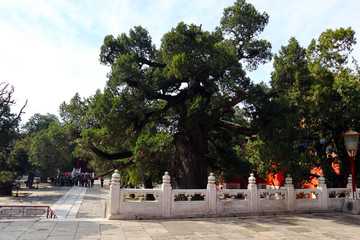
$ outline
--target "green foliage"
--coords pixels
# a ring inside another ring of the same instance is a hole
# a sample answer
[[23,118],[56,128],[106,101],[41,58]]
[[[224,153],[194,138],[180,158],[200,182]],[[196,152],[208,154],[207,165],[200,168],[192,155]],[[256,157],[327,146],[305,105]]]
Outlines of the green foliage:
[[352,51],[355,44],[356,44],[355,31],[350,28],[346,28],[348,29],[340,28],[335,30],[329,29],[325,31],[319,36],[318,41],[313,39],[311,43],[308,48],[307,56],[310,63],[310,68],[314,71],[319,68],[316,66],[320,66],[333,71],[339,70],[345,66],[348,62],[349,55]]
[[11,182],[16,178],[15,174],[11,172],[13,167],[9,163],[9,156],[16,140],[19,136],[18,127],[22,111],[26,105],[26,103],[17,115],[11,112],[11,108],[15,103],[12,95],[14,92],[14,87],[4,82],[0,84],[0,194],[4,194],[8,195],[11,194]]
[[[230,131],[212,131],[209,137],[209,153],[212,157],[209,163],[209,167],[213,173],[219,176],[221,175],[226,180],[230,180],[235,177],[242,177],[246,179],[252,171],[252,167],[248,157],[241,145],[245,142],[245,136],[236,134]],[[226,120],[230,121],[237,124],[244,126],[249,125],[245,117],[245,111],[239,107],[237,105],[234,109],[234,111],[226,116]]]
[[18,139],[13,147],[9,157],[8,159],[8,163],[9,167],[16,176],[21,176],[30,172],[34,170],[32,165],[29,160],[28,154],[31,142],[31,137],[27,136],[26,137]]
[[273,174],[280,173],[285,177],[287,173],[292,175],[295,184],[302,184],[309,180],[310,171],[317,166],[316,157],[310,153],[309,148],[305,146],[293,146],[294,142],[284,138],[284,140],[280,142],[268,141],[264,142],[260,138],[253,142],[248,143],[247,148],[247,153],[250,157],[250,160],[259,175],[265,178]]
[[8,171],[1,171],[0,174],[0,186],[8,185],[9,184],[13,182],[15,178],[15,176],[12,172]]
[[[344,148],[343,133],[350,128],[356,129],[360,127],[358,107],[360,103],[359,94],[359,72],[353,70],[348,67],[348,58],[356,41],[354,37],[354,32],[351,28],[345,29],[341,28],[336,30],[327,30],[321,34],[318,40],[313,40],[307,49],[301,47],[295,38],[291,38],[287,46],[283,46],[274,59],[274,70],[272,74],[271,89],[264,88],[261,95],[255,94],[252,100],[257,109],[254,121],[259,127],[259,140],[252,144],[252,148],[249,152],[251,156],[251,161],[257,166],[257,170],[264,175],[277,172],[290,173],[299,183],[311,177],[309,169],[315,166],[321,166],[330,186],[334,186],[338,182],[345,179],[346,171],[345,165],[341,164],[341,175],[335,175],[332,169],[332,162],[341,162],[347,154]],[[333,144],[331,151],[327,151],[328,144]]]
[[[61,114],[66,123],[78,131],[78,145],[75,154],[85,156],[92,159],[92,165],[103,172],[115,168],[121,169],[133,164],[128,175],[134,183],[140,182],[140,158],[144,169],[144,174],[155,182],[161,178],[165,169],[169,170],[176,184],[189,187],[203,188],[206,184],[207,168],[220,171],[223,165],[230,167],[236,165],[237,169],[250,167],[238,147],[240,135],[250,134],[249,123],[232,121],[236,119],[234,107],[245,100],[249,89],[253,86],[246,74],[244,63],[251,70],[255,69],[258,65],[269,61],[272,57],[270,43],[258,38],[268,21],[268,14],[258,12],[251,4],[239,0],[225,10],[220,26],[211,32],[205,30],[199,25],[180,23],[163,36],[159,50],[155,47],[147,30],[138,25],[130,30],[128,34],[123,33],[115,37],[111,35],[106,36],[100,52],[100,63],[112,66],[103,92],[98,91],[94,96],[83,100],[77,95],[68,104],[64,103],[61,107]],[[225,144],[228,138],[232,139],[230,144]],[[192,182],[199,186],[191,186]],[[89,147],[93,152],[89,153]]]
[[7,196],[11,195],[12,191],[12,183],[15,179],[15,175],[12,172],[8,171],[0,171],[0,196],[7,195]]
[[29,151],[29,156],[30,162],[41,172],[41,176],[45,176],[50,177],[56,174],[58,169],[61,171],[65,171],[71,168],[72,158],[72,148],[69,142],[68,136],[61,125],[57,121],[50,124],[49,128],[42,130],[32,137],[32,140]]
[[282,46],[280,52],[279,50],[279,55],[275,55],[274,60],[274,71],[272,72],[271,91],[287,96],[288,95],[292,96],[298,94],[293,91],[299,91],[301,90],[306,91],[310,82],[308,64],[306,58],[306,49],[302,48],[294,37],[289,40],[289,44],[286,46]]
[[254,70],[261,64],[268,62],[272,58],[271,49],[271,45],[268,41],[256,39],[263,31],[269,20],[269,15],[265,12],[261,14],[251,4],[247,4],[245,0],[237,0],[233,6],[229,7],[224,10],[224,15],[221,20],[221,28],[228,37],[227,43],[236,49],[238,55],[244,57],[243,59],[247,64],[248,70]]
[[42,115],[38,113],[37,113],[30,117],[28,121],[23,127],[27,132],[28,135],[30,135],[34,133],[36,133],[44,129],[50,128],[49,127],[52,122],[57,122],[59,121],[56,115],[47,113],[46,115]]
[[170,134],[164,131],[163,131],[152,134],[148,132],[140,134],[138,138],[135,146],[133,151],[137,166],[133,170],[129,172],[130,181],[135,185],[141,184],[142,180],[141,171],[139,166],[142,164],[143,171],[146,178],[151,178],[154,183],[161,183],[164,172],[169,169],[169,159],[172,155],[173,149],[171,145],[173,138]]

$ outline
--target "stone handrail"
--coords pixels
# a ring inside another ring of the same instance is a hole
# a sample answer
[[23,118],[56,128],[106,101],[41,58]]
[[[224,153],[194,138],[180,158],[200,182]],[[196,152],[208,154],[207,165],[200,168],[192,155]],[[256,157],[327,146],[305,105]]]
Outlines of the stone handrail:
[[142,219],[165,218],[211,217],[222,216],[233,216],[274,214],[318,212],[341,211],[344,204],[344,200],[351,197],[351,184],[347,184],[347,188],[327,188],[323,177],[319,176],[319,183],[316,189],[294,189],[292,182],[292,178],[288,175],[285,179],[285,186],[279,189],[258,189],[254,175],[250,175],[248,189],[225,189],[217,190],[215,183],[215,178],[211,172],[208,181],[207,189],[171,189],[171,178],[167,172],[163,177],[163,183],[160,189],[144,189],[120,188],[120,175],[116,169],[112,177],[109,196],[108,213],[108,219]]
[[161,190],[153,189],[121,189],[120,192],[120,200],[124,202],[127,201],[159,201],[159,197],[161,196],[162,192]]
[[349,197],[350,193],[348,188],[328,188],[329,198],[342,198]]

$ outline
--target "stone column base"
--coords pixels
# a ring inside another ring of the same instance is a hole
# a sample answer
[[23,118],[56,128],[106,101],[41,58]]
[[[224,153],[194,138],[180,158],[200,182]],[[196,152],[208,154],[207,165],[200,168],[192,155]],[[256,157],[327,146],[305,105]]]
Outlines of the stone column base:
[[360,215],[360,199],[345,199],[343,210],[343,212],[348,213],[354,214],[356,215]]

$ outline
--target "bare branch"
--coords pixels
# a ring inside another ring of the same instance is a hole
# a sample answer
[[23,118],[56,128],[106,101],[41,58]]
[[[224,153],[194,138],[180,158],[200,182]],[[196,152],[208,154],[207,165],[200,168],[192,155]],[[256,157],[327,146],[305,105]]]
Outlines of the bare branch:
[[[3,82],[4,83],[0,83],[0,88],[1,86],[0,93],[0,118],[4,116],[9,111],[12,104],[13,106],[16,102],[13,100],[12,96],[14,92],[14,87],[7,83]],[[17,125],[19,121],[21,116],[24,112],[24,110],[27,104],[27,100],[24,105],[22,107],[17,115],[8,123],[6,125],[0,126],[1,132],[5,131],[3,130],[8,130]]]
[[10,126],[16,125],[17,121],[19,121],[22,114],[25,113],[24,110],[27,104],[27,100],[24,105],[22,107],[20,111],[16,117],[10,122],[9,126],[12,127]]
[[14,91],[14,87],[12,85],[8,91],[9,84],[7,83],[1,83],[0,86],[3,85],[5,86],[0,90],[0,109],[1,107],[0,117],[2,117],[11,105],[15,103],[12,99],[12,95]]

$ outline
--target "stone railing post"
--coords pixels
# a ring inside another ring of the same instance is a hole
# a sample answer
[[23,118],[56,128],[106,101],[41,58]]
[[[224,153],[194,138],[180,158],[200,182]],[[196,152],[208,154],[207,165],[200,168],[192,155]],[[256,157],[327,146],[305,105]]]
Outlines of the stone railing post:
[[321,190],[320,198],[321,204],[321,209],[328,209],[329,205],[329,195],[325,181],[325,179],[321,174],[320,177],[318,179],[319,182],[316,188]]
[[347,198],[353,199],[353,195],[352,192],[353,194],[352,183],[352,174],[349,174],[347,185],[347,187],[349,190],[349,197]]
[[348,190],[349,188],[349,193],[348,198],[345,199],[343,208],[343,212],[348,213],[354,214],[356,215],[360,215],[360,199],[357,198],[357,193],[356,191],[355,200],[353,195],[352,178],[352,174],[349,174],[347,186]]
[[249,178],[248,179],[248,190],[250,190],[250,209],[251,213],[257,213],[258,209],[258,199],[259,199],[256,182],[256,178],[255,178],[253,173],[251,173]]
[[115,217],[113,216],[119,215],[120,205],[120,175],[118,170],[114,170],[116,171],[112,174],[111,183],[109,197],[109,208],[108,215],[109,219],[113,219]]
[[162,209],[162,215],[166,215],[166,216],[170,215],[171,211],[171,188],[172,190],[171,183],[171,177],[170,177],[168,172],[165,172],[165,174],[163,177],[162,192],[163,190]]
[[288,211],[293,212],[295,207],[295,192],[293,182],[292,176],[291,178],[290,174],[287,174],[287,177],[285,179],[285,187],[287,191],[287,196],[286,200],[287,208]]
[[208,178],[207,191],[208,189],[208,199],[207,199],[209,206],[208,204],[209,209],[208,210],[210,214],[216,214],[217,210],[216,208],[217,206],[217,196],[216,189],[215,178],[213,173],[210,173],[210,175]]

